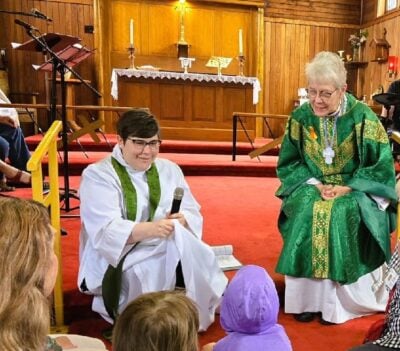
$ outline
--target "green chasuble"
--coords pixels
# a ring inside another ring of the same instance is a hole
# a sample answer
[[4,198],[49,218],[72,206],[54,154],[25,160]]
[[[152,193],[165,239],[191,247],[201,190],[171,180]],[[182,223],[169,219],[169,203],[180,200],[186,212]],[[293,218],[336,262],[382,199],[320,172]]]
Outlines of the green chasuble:
[[[390,259],[390,233],[395,229],[395,217],[396,203],[394,162],[386,133],[376,115],[365,105],[358,101],[352,95],[347,95],[346,112],[337,119],[336,133],[332,133],[334,126],[334,118],[327,118],[326,129],[324,133],[324,119],[314,115],[309,103],[304,104],[294,111],[288,122],[279,157],[277,172],[282,184],[275,194],[283,200],[278,224],[283,240],[283,248],[277,266],[277,272],[291,276],[334,280],[343,284],[353,283],[361,276],[374,270]],[[313,185],[306,183],[312,177],[326,184],[346,185],[352,188],[352,192],[336,199],[326,201],[321,198],[319,190]],[[332,164],[326,164],[323,153],[326,144],[325,135],[332,136],[334,134],[333,147],[335,154]],[[386,210],[380,210],[371,196],[383,197],[392,202]]]

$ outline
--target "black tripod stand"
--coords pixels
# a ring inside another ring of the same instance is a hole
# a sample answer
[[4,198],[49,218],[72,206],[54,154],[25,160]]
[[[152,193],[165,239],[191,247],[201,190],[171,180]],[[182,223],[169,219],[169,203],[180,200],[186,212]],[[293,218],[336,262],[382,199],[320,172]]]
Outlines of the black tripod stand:
[[[61,91],[61,108],[62,130],[61,134],[63,149],[63,166],[64,188],[59,200],[64,202],[64,210],[68,212],[74,209],[70,205],[70,198],[79,199],[75,190],[70,190],[69,179],[68,144],[68,126],[66,110],[66,84],[64,76],[67,71],[71,72],[79,80],[94,93],[101,98],[101,94],[84,80],[72,67],[89,56],[92,52],[78,44],[79,38],[54,34],[38,35],[33,34],[38,31],[36,28],[16,18],[15,22],[25,28],[28,35],[41,47],[42,51],[49,54],[50,59],[39,67],[40,70],[52,72],[51,88],[50,109],[51,121],[56,120],[57,112],[57,93],[56,89],[57,73],[60,75]],[[51,37],[53,46],[63,47],[63,49],[55,53],[47,42],[46,37]],[[65,40],[65,45],[62,44],[65,37],[70,40]]]

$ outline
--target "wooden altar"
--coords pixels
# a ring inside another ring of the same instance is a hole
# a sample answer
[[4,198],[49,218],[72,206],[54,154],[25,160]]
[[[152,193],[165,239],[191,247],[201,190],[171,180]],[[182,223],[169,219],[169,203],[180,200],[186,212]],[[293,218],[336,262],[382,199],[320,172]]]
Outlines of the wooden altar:
[[[205,74],[197,74],[161,71],[152,71],[125,69],[114,69],[112,75],[112,88],[111,93],[116,104],[126,106],[148,107],[153,114],[159,119],[162,130],[162,138],[167,139],[223,141],[228,141],[232,139],[232,115],[234,111],[255,112],[260,89],[258,78],[247,77]],[[255,134],[255,120],[248,120],[246,127],[249,135],[254,138]],[[246,140],[244,133],[240,132],[237,140]],[[107,126],[107,130],[115,130],[115,126]]]

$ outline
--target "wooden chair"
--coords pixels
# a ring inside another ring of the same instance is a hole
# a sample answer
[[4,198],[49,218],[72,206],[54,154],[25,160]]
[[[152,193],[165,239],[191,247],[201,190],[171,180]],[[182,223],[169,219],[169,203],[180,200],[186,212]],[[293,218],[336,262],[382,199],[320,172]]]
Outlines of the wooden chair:
[[[37,96],[40,94],[36,92],[10,92],[9,84],[8,79],[8,74],[7,70],[0,69],[0,88],[9,100],[14,103],[29,103],[36,106],[37,100]],[[22,123],[33,123],[34,127],[33,128],[35,134],[37,134],[40,130],[38,122],[37,108],[16,108],[19,116],[19,121]]]
[[[38,122],[38,116],[37,109],[32,107],[26,108],[19,107],[17,110],[19,117],[19,121],[22,123],[33,123],[34,134],[38,134],[40,129]],[[9,92],[9,99],[13,102],[21,102],[20,100],[27,101],[25,100],[30,100],[29,103],[33,105],[37,105],[37,98],[40,94],[36,92],[28,92],[24,93],[14,92]]]

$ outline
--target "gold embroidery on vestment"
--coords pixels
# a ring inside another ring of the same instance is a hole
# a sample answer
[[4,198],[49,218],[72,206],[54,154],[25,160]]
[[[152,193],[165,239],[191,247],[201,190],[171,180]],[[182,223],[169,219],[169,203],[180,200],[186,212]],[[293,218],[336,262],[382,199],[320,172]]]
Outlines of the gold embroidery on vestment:
[[[332,176],[341,173],[346,164],[353,159],[355,154],[354,135],[354,131],[351,132],[340,145],[337,145],[337,137],[335,136],[334,144],[335,156],[331,165],[327,165],[322,155],[323,150],[325,146],[325,139],[323,131],[323,122],[321,117],[319,129],[320,139],[320,143],[317,139],[313,139],[310,134],[308,129],[304,127],[303,129],[304,137],[304,143],[305,153],[320,170],[325,177],[332,177],[332,181],[328,183],[337,184],[342,184],[342,178],[338,176]],[[332,130],[332,123],[328,123],[328,132],[331,136]]]
[[300,139],[300,126],[298,122],[295,119],[291,118],[290,125],[290,135],[292,138],[293,139],[297,141]]
[[312,236],[312,274],[314,278],[320,278],[318,279],[328,278],[329,268],[329,230],[332,206],[333,206],[333,200],[327,201],[322,200],[314,202],[313,211]]
[[[380,122],[379,121],[365,120],[363,137],[379,143],[388,144],[389,142],[387,134],[384,128]],[[358,124],[356,127],[357,131],[360,136],[361,125],[362,124]]]

